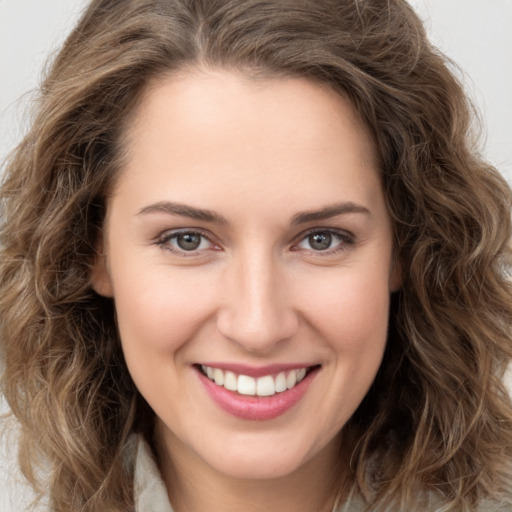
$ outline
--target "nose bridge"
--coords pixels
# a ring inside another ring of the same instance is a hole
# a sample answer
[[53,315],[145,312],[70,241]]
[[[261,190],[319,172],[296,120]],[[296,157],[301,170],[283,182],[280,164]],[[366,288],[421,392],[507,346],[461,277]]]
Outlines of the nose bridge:
[[226,336],[244,347],[249,351],[266,351],[272,348],[275,344],[292,336],[297,327],[298,321],[286,284],[283,265],[270,251],[261,249],[256,252],[254,250],[241,253],[233,262],[225,276],[226,298],[223,309],[219,312],[218,325],[220,331]]

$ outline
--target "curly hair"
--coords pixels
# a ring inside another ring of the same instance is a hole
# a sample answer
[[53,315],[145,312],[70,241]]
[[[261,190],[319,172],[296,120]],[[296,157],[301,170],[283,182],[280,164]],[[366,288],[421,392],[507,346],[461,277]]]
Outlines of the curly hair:
[[[152,413],[134,386],[123,360],[112,301],[96,294],[91,287],[91,273],[108,197],[123,162],[123,132],[131,114],[153,77],[200,65],[241,71],[251,76],[300,76],[329,85],[352,103],[374,138],[387,205],[393,221],[395,253],[403,275],[401,291],[393,293],[388,341],[382,366],[368,395],[344,428],[351,456],[350,485],[368,503],[368,511],[413,510],[422,491],[434,494],[442,511],[471,511],[483,500],[511,500],[512,404],[501,379],[512,356],[511,331],[512,312],[509,251],[511,192],[496,170],[480,159],[471,127],[471,106],[445,58],[429,44],[422,23],[404,0],[93,0],[53,63],[43,84],[32,128],[7,162],[1,190],[0,355],[4,362],[1,388],[21,426],[19,461],[25,475],[37,490],[47,486],[52,510],[59,512],[129,511],[133,509],[133,467],[128,454],[132,431],[147,432]],[[44,485],[38,479],[42,460],[50,470]]]

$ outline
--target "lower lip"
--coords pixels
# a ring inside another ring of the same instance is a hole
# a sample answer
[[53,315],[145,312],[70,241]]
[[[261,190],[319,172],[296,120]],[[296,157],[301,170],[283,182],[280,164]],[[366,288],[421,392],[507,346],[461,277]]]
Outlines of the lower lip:
[[278,417],[282,415],[298,403],[305,394],[315,375],[319,372],[317,368],[308,373],[304,379],[294,387],[286,391],[267,397],[262,397],[239,394],[217,385],[198,370],[197,370],[200,380],[215,403],[228,413],[236,417],[246,420],[259,421],[270,420]]

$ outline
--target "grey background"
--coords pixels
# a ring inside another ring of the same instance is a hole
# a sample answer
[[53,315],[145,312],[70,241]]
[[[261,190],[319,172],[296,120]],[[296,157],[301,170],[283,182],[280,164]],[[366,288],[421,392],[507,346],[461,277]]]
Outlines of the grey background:
[[[433,42],[455,61],[465,73],[464,83],[482,113],[484,122],[484,154],[512,182],[512,29],[512,0],[410,0],[412,4],[424,19]],[[27,123],[27,116],[23,114],[30,108],[30,91],[37,86],[43,65],[63,40],[87,2],[83,0],[0,0],[0,162],[18,141]]]

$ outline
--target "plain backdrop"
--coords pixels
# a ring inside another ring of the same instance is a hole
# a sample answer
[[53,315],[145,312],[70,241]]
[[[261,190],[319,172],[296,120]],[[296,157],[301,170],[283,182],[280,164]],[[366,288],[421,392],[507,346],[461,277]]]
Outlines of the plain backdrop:
[[[482,115],[483,129],[482,149],[486,158],[500,170],[511,184],[512,182],[512,0],[410,0],[412,4],[424,20],[432,41],[454,61],[458,73]],[[87,0],[0,0],[0,162],[18,142],[25,130],[31,103],[31,91],[37,87],[44,67],[63,41],[86,4]],[[12,502],[8,493],[3,492],[2,475],[13,474],[7,467],[7,461],[0,460],[0,511],[5,512],[18,512],[23,509],[18,496]],[[512,391],[512,377],[508,383]]]
[[[412,4],[424,19],[431,38],[460,68],[464,74],[463,80],[474,101],[481,111],[484,122],[484,155],[512,182],[512,29],[512,0],[410,0]],[[83,0],[0,0],[0,162],[14,146],[23,132],[27,117],[23,115],[30,106],[30,91],[37,87],[43,66],[60,45],[87,2]]]

